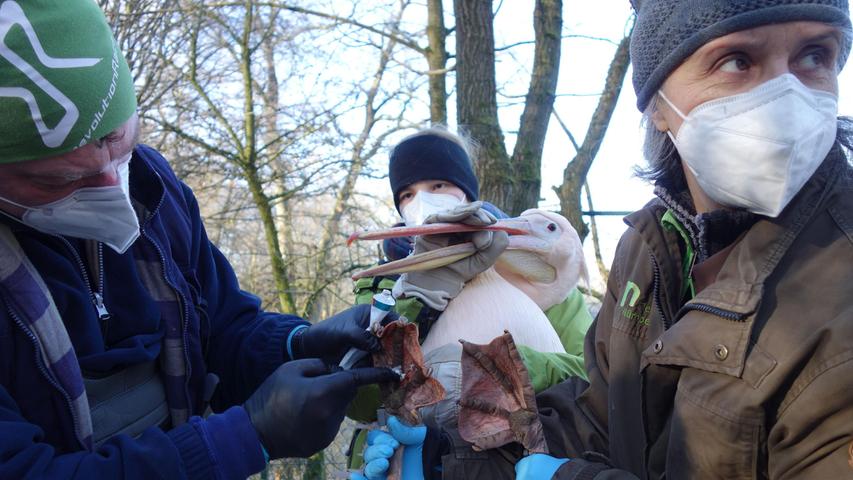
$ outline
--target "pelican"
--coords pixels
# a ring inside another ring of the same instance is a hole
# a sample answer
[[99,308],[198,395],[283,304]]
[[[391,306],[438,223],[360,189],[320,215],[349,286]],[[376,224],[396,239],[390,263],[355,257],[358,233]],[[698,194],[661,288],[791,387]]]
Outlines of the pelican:
[[[444,345],[463,339],[473,343],[485,344],[507,331],[511,333],[516,342],[542,352],[566,353],[562,342],[543,311],[563,301],[580,280],[588,277],[580,240],[576,231],[564,217],[555,213],[531,208],[516,218],[501,220],[492,225],[481,227],[457,224],[432,224],[415,227],[400,227],[370,232],[361,232],[350,237],[350,242],[356,240],[382,239],[397,236],[409,236],[473,231],[480,229],[505,231],[510,234],[509,245],[493,267],[488,269],[467,283],[458,296],[452,300],[430,330],[422,345],[425,354]],[[357,273],[353,278],[400,273],[435,268],[451,263],[474,253],[476,249],[469,242],[388,263]]]

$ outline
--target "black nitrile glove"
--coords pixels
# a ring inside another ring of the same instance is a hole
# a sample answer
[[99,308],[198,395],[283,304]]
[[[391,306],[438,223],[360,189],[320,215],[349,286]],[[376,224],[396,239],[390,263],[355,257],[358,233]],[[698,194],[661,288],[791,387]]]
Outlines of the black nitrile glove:
[[[296,333],[291,341],[291,346],[294,358],[321,358],[331,364],[338,364],[349,349],[354,348],[370,352],[379,351],[381,347],[376,336],[366,330],[369,324],[370,312],[370,305],[355,306],[317,323]],[[382,323],[386,323],[397,318],[395,312],[388,312]]]
[[296,457],[308,457],[328,446],[334,439],[343,420],[346,408],[355,396],[358,387],[369,384],[399,381],[399,376],[392,370],[385,368],[368,368],[334,371],[320,359],[294,360],[284,364],[274,371],[243,405],[264,447],[271,458]]

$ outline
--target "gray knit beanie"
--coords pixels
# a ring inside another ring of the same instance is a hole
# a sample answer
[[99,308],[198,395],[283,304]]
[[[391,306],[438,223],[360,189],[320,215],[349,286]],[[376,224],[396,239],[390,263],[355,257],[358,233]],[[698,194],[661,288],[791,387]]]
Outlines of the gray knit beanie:
[[[796,21],[818,21],[850,29],[851,25],[847,0],[631,0],[638,14],[631,40],[631,54],[633,69],[633,82],[637,98],[637,106],[642,112],[669,75],[674,70],[700,47],[711,40],[734,32],[769,24]],[[850,39],[848,35],[839,56],[839,69],[843,66],[850,51]]]

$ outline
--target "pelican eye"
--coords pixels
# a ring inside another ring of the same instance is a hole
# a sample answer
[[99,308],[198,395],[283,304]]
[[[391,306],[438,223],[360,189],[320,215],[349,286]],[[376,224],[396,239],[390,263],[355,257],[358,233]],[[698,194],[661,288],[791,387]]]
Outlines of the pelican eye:
[[554,223],[550,223],[547,225],[547,229],[552,232],[556,231],[557,229],[557,225]]

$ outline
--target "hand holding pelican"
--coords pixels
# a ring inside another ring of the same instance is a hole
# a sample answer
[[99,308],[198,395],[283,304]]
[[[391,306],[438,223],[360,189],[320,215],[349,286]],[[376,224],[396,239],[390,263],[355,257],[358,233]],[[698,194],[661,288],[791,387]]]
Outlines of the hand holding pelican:
[[[492,266],[497,258],[507,246],[507,236],[506,232],[477,229],[469,233],[450,232],[443,234],[422,235],[416,236],[413,256],[424,255],[434,255],[453,245],[464,244],[470,245],[465,255],[448,261],[447,257],[432,268],[414,270],[403,274],[394,286],[393,292],[396,297],[417,297],[431,308],[442,311],[447,307],[448,303],[460,293],[465,283]],[[448,223],[478,228],[493,225],[497,221],[494,216],[482,208],[482,201],[459,205],[447,212],[431,215],[426,220],[424,225]]]

